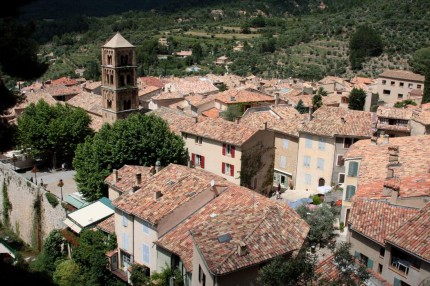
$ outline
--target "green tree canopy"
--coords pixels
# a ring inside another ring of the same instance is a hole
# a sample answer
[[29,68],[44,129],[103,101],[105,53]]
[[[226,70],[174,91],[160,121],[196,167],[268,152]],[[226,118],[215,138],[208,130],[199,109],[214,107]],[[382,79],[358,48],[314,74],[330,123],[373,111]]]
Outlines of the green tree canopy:
[[315,94],[312,99],[313,110],[315,111],[322,106],[323,102],[322,101],[322,96],[319,94]]
[[416,102],[413,101],[409,99],[405,99],[407,100],[400,101],[395,103],[394,106],[396,108],[404,108],[408,105],[412,105],[416,106],[417,105]]
[[242,116],[244,112],[244,108],[243,105],[239,104],[232,104],[234,105],[229,105],[225,111],[221,113],[222,118],[229,121],[233,121]]
[[171,163],[186,164],[188,157],[184,142],[181,138],[170,131],[166,122],[158,116],[135,114],[124,120],[117,121],[112,125],[105,124],[97,134],[93,137],[88,137],[85,142],[77,147],[73,165],[76,170],[76,179],[79,189],[88,200],[95,200],[103,196],[105,190],[104,183],[104,179],[111,173],[113,169],[118,169],[125,164],[140,165],[148,166],[154,165],[158,159],[163,167]]
[[54,273],[53,274],[53,278],[54,282],[60,286],[66,286],[83,285],[85,280],[84,279],[80,272],[80,268],[78,264],[73,260],[69,260],[65,260],[58,264]]
[[53,230],[48,236],[45,240],[43,246],[42,250],[36,258],[36,259],[31,265],[32,269],[36,271],[49,273],[47,274],[52,275],[56,268],[56,264],[61,260],[65,258],[65,253],[62,249],[62,245],[64,242],[63,236],[59,230]]
[[362,64],[366,57],[373,57],[378,56],[382,53],[383,49],[383,43],[379,33],[367,25],[358,27],[354,34],[352,36],[350,40],[349,47],[349,55],[351,67],[354,70],[358,70],[362,68]]
[[310,229],[308,234],[308,238],[311,243],[324,243],[328,241],[333,235],[334,228],[333,224],[335,220],[336,216],[337,210],[326,205],[327,204],[322,204],[322,206],[313,210],[309,210],[307,206],[303,205],[298,207],[296,211],[309,225]]
[[31,148],[31,153],[36,156],[48,157],[52,159],[52,165],[54,169],[58,158],[67,163],[71,163],[77,145],[85,140],[85,137],[93,133],[89,126],[91,120],[88,114],[82,109],[75,109],[66,105],[58,104],[52,106],[41,100],[36,104],[30,104],[26,109],[22,116],[18,118],[18,135],[19,141],[24,148]]
[[348,108],[354,110],[364,110],[364,108],[366,97],[366,93],[363,89],[359,89],[355,88],[350,92],[349,99],[349,101]]
[[295,108],[299,113],[304,114],[308,112],[308,108],[304,106],[304,104],[302,100],[303,99],[300,99],[295,107]]
[[93,61],[89,61],[86,65],[85,70],[83,75],[85,79],[89,80],[98,81],[101,79],[101,71],[100,64],[98,61],[92,60]]
[[409,63],[411,65],[412,69],[414,72],[419,74],[424,75],[426,74],[428,69],[430,69],[430,47],[426,47],[415,51]]

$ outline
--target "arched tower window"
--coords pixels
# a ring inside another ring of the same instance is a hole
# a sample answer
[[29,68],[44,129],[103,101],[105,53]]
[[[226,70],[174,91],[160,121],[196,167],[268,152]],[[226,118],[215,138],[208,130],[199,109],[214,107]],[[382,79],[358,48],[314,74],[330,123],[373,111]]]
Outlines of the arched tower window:
[[131,85],[132,79],[131,81],[131,76],[129,73],[127,76],[127,82],[126,80],[127,84]]
[[108,65],[112,65],[112,55],[108,55],[107,59],[108,61]]
[[113,75],[110,75],[110,82],[108,83],[113,84]]
[[111,109],[112,107],[112,100],[107,100],[107,108]]

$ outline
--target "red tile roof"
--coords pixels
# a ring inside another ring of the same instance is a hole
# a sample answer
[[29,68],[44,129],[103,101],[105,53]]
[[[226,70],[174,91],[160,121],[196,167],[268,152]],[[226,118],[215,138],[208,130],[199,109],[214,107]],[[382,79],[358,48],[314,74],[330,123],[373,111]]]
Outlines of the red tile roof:
[[386,70],[378,76],[381,78],[382,77],[396,79],[400,80],[413,81],[424,82],[425,77],[419,74],[416,74],[412,72],[403,70]]
[[54,96],[72,95],[80,93],[82,90],[83,89],[79,86],[75,86],[55,85],[47,85],[43,90],[43,91],[50,94],[50,95],[56,97]]
[[[217,275],[224,274],[254,265],[301,248],[307,234],[309,227],[295,212],[285,204],[278,203],[243,187],[235,186],[229,186],[225,191],[199,211],[190,217],[158,241],[157,244],[179,255],[188,271],[192,271],[193,239],[203,256],[211,272]],[[237,246],[240,240],[246,244],[248,253],[242,257],[237,254]],[[219,243],[217,238],[221,235],[229,233],[232,238],[230,242]]]
[[207,95],[195,94],[196,95],[191,95],[186,97],[186,101],[191,105],[197,107],[198,107],[204,104],[208,103],[212,101],[215,101],[216,95],[212,94],[211,95]]
[[125,165],[117,170],[118,174],[118,180],[116,183],[114,180],[114,173],[110,174],[104,181],[105,183],[119,191],[125,193],[129,191],[134,187],[137,186],[136,181],[136,174],[141,174],[141,184],[137,187],[140,187],[148,180],[152,177],[151,173],[153,169],[151,167],[147,167],[134,165]]
[[71,86],[79,84],[77,83],[79,82],[75,79],[74,79],[67,77],[62,77],[51,81],[51,84],[54,85],[60,85]]
[[115,232],[115,223],[114,214],[112,214],[112,215],[105,219],[101,222],[96,225],[97,228],[105,232],[110,234],[114,234]]
[[219,116],[219,110],[216,108],[212,108],[208,110],[202,112],[202,115],[207,117],[214,118],[218,118]]
[[302,132],[332,137],[335,136],[342,136],[365,137],[369,138],[373,135],[374,131],[372,128],[372,113],[370,112],[351,110],[344,108],[323,106],[314,112],[312,120],[306,121],[302,128],[298,132]]
[[361,234],[382,245],[384,245],[385,238],[392,233],[397,231],[403,224],[417,214],[418,212],[417,208],[412,208],[394,205],[391,204],[386,201],[379,200],[357,199],[354,202],[352,207],[349,221],[353,230]]
[[377,116],[380,117],[386,118],[399,119],[410,120],[412,117],[413,112],[411,109],[403,108],[388,107],[384,106],[379,106],[377,110]]
[[101,81],[97,81],[93,82],[92,81],[88,81],[84,84],[84,88],[88,90],[93,90],[97,88],[101,87],[102,84]]
[[181,130],[195,124],[196,120],[194,117],[190,116],[179,110],[165,107],[160,108],[152,111],[147,114],[153,114],[160,117],[167,122],[171,131],[178,135],[181,135]]
[[209,117],[205,120],[184,128],[180,131],[190,134],[193,134],[199,136],[212,139],[220,142],[224,142],[233,145],[240,146],[247,141],[258,132],[258,129],[233,122],[227,121],[223,119],[219,118],[215,119]]
[[[197,195],[210,187],[211,180],[214,180],[217,185],[231,185],[224,178],[203,170],[174,164],[170,164],[154,175],[150,177],[142,178],[142,187],[134,193],[124,194],[116,201],[112,202],[116,207],[128,213],[136,216],[153,224],[157,224],[162,218],[171,213],[176,209],[185,203],[191,200]],[[154,198],[157,191],[161,192],[162,196],[157,200]]]
[[422,109],[417,109],[413,111],[413,120],[420,123],[424,125],[430,125],[430,109],[427,108],[427,109],[423,107]]
[[430,167],[430,135],[420,135],[418,136],[410,136],[390,138],[387,144],[383,144],[382,140],[378,140],[378,144],[371,143],[371,140],[361,140],[353,144],[344,157],[346,160],[351,159],[361,158],[358,177],[359,185],[363,185],[377,181],[385,180],[387,176],[387,166],[389,162],[389,152],[388,147],[398,147],[398,161],[401,163],[395,167],[395,176],[400,179],[423,173]]
[[405,223],[393,233],[386,238],[387,242],[410,252],[428,262],[430,262],[430,237],[429,233],[430,225],[430,202],[414,216]]
[[163,88],[164,87],[164,83],[161,80],[161,79],[154,77],[139,77],[137,80],[138,82],[143,83],[144,86],[154,86],[159,88]]
[[236,89],[230,89],[226,91],[221,92],[216,95],[216,100],[223,103],[228,104],[246,103],[257,102],[265,102],[274,103],[274,97],[255,91],[240,89],[242,90]]
[[100,116],[102,115],[102,96],[100,95],[95,94],[87,92],[81,92],[69,100],[68,100],[66,104],[76,107],[80,107],[88,112],[93,113]]

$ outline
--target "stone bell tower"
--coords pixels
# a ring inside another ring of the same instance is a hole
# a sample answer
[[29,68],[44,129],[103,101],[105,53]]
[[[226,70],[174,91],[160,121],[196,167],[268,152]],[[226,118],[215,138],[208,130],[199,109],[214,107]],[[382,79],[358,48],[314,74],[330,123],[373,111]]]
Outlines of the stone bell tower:
[[112,123],[119,119],[123,119],[132,113],[139,112],[139,106],[137,80],[137,72],[135,47],[131,44],[118,32],[114,37],[107,42],[102,48],[102,107],[103,123]]

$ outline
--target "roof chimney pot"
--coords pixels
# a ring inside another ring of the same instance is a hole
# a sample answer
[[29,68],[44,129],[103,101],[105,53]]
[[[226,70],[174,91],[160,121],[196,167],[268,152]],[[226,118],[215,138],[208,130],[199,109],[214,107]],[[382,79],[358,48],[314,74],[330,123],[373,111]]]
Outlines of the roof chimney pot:
[[118,170],[116,169],[113,170],[114,183],[117,183],[118,181]]

